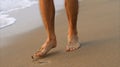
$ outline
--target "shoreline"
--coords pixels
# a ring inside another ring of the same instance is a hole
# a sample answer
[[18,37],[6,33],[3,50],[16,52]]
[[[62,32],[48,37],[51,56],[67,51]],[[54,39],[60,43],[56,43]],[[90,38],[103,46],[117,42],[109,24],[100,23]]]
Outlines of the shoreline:
[[[15,1],[10,2],[8,1],[5,2],[8,3],[9,7],[8,5],[9,8],[7,8],[7,7],[4,1],[1,1],[1,4],[2,8],[1,6],[0,17],[0,30],[13,24],[14,24],[16,19],[13,17],[9,16],[9,13],[13,13],[12,12],[21,10],[32,6],[35,4],[37,4],[37,1],[30,1],[32,2],[28,1],[24,2],[22,0],[23,3],[21,3],[20,1],[19,4],[16,0],[16,2],[17,4],[13,5],[12,2],[15,2]],[[23,4],[24,3],[26,3],[26,4],[27,5]],[[11,5],[10,6],[10,4],[11,4]],[[13,7],[14,6],[14,9]],[[12,9],[9,9],[10,8]]]
[[18,18],[18,23],[16,23],[10,27],[8,27],[1,31],[0,42],[0,48],[2,44],[6,46],[1,48],[0,49],[0,66],[3,67],[57,67],[106,67],[120,67],[119,61],[120,51],[119,46],[120,48],[120,36],[119,31],[120,27],[117,25],[120,25],[119,22],[119,15],[118,17],[119,10],[116,10],[120,7],[116,3],[120,2],[117,0],[96,0],[98,1],[90,0],[84,0],[80,5],[79,13],[78,18],[78,34],[80,38],[81,42],[81,48],[78,50],[73,52],[67,53],[65,51],[65,47],[67,43],[67,36],[68,24],[67,17],[65,11],[66,10],[61,10],[59,15],[56,16],[55,21],[56,33],[58,46],[54,49],[49,52],[47,56],[43,59],[38,60],[38,62],[46,62],[44,63],[33,63],[31,57],[36,50],[43,44],[46,38],[46,32],[44,28],[39,26],[40,24],[40,16],[38,8],[38,6],[32,7],[22,11],[23,12],[16,11],[13,13],[11,13],[11,16],[16,16],[14,17]]
[[[38,5],[38,2],[37,1],[33,1],[33,3],[30,3],[32,4],[25,6],[27,7],[23,7],[11,9],[7,11],[1,11],[0,14],[1,15],[8,15],[8,16],[9,17],[3,17],[4,20],[5,18],[4,23],[6,20],[6,23],[8,19],[11,19],[11,20],[8,21],[13,22],[12,24],[8,23],[4,25],[3,24],[3,28],[2,25],[0,29],[2,29],[11,25],[15,23],[16,22],[10,18],[14,18],[16,21],[17,19],[16,18],[9,16],[9,14],[10,13],[17,12],[15,11],[21,12],[21,11],[26,9],[27,8],[34,7],[32,6]],[[55,9],[56,7],[55,11],[58,13],[55,15],[59,14],[59,11],[65,8],[64,7],[63,4],[64,6],[64,1],[62,0],[59,2],[56,1],[58,0],[53,1],[55,2]],[[79,0],[80,3],[82,0]],[[3,16],[1,16],[1,17],[2,17]]]
[[[18,8],[17,7],[13,9],[7,10],[7,11],[2,11],[0,13],[1,16],[0,16],[2,20],[2,18],[5,19],[3,20],[4,21],[4,23],[1,23],[2,26],[0,26],[0,29],[6,28],[4,28],[9,26],[12,25],[14,23],[10,24],[9,22],[14,22],[15,23],[15,21],[10,18],[13,18],[17,20],[15,17],[11,17],[11,16],[9,16],[9,13],[15,14],[14,12],[22,12],[22,9],[24,11],[24,10],[28,10],[26,8],[30,8],[35,6],[38,5],[38,1],[33,1],[31,4],[27,5],[24,7],[23,6]],[[59,3],[57,1],[54,1],[55,2],[55,6],[57,9],[56,10],[57,13],[59,10],[63,9],[63,6],[62,6],[63,4],[62,4],[62,1],[61,1]],[[6,16],[5,18],[4,16]],[[8,22],[7,20],[9,20]],[[5,23],[6,22],[6,24]],[[60,4],[59,4],[60,3]],[[11,20],[10,20],[11,19]]]

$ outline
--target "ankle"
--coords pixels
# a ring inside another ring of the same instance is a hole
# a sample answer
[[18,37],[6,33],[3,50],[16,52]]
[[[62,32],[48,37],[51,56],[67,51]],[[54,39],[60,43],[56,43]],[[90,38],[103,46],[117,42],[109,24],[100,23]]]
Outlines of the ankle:
[[52,41],[56,41],[56,37],[50,37],[46,40]]
[[68,42],[74,41],[78,41],[79,39],[77,35],[71,35],[73,36],[68,36]]
[[56,43],[57,42],[56,37],[48,37],[47,40],[47,42],[51,42]]

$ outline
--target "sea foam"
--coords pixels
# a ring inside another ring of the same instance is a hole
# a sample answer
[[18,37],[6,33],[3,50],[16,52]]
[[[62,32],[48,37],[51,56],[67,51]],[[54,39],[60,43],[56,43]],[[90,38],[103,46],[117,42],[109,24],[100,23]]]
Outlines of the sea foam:
[[39,3],[35,0],[0,0],[0,29],[4,28],[5,27],[14,23],[15,23],[16,19],[14,17],[10,17],[9,15],[9,11],[10,12],[21,9],[28,7],[29,7],[34,4]]

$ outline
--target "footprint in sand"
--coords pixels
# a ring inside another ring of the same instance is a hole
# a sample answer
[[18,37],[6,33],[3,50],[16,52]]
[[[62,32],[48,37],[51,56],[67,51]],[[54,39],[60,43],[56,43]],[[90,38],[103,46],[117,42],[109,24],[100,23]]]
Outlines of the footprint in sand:
[[39,64],[42,65],[52,63],[50,61],[46,60],[41,60],[37,61],[34,61],[35,64]]

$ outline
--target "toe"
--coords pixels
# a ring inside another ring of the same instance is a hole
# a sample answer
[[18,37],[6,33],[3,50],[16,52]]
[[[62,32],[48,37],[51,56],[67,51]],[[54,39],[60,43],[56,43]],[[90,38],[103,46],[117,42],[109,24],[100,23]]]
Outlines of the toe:
[[69,52],[70,51],[70,47],[68,46],[66,46],[66,51]]
[[70,51],[74,51],[74,50],[73,46],[71,49],[70,47]]
[[69,52],[71,50],[68,48],[66,48],[66,51]]
[[72,47],[71,49],[70,47],[70,51],[73,51]]
[[71,47],[71,51],[73,51],[77,49],[73,47],[72,49]]
[[73,51],[73,48],[70,48],[70,51]]

